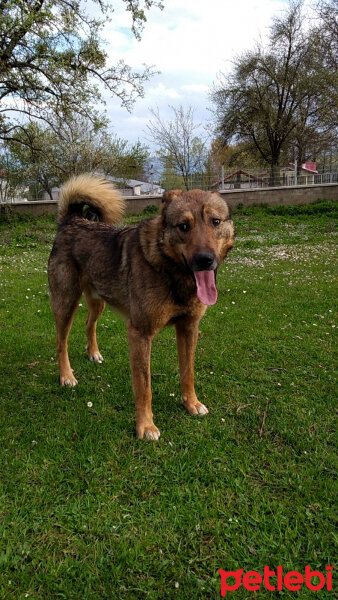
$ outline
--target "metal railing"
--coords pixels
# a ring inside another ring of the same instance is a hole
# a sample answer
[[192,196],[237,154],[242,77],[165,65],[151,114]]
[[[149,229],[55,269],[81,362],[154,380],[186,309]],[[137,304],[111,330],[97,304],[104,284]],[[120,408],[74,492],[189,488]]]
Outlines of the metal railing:
[[[187,184],[189,189],[200,188],[198,189],[219,191],[224,190],[237,190],[264,189],[281,186],[286,187],[321,185],[338,183],[338,172],[334,172],[317,174],[303,174],[295,176],[294,172],[288,172],[276,177],[272,180],[269,174],[260,172],[254,173],[239,174],[237,173],[224,173],[224,177],[219,174],[214,175],[196,174],[189,176]],[[21,202],[39,201],[42,202],[51,200],[50,196],[39,187],[31,184],[27,186],[20,182],[16,182],[12,180],[8,182],[4,179],[0,179],[0,204],[13,204]],[[157,182],[156,188],[159,186],[165,189],[171,189],[176,188],[187,189],[180,177],[174,176],[172,178],[168,177]],[[58,200],[58,189],[54,188],[52,196],[53,200]],[[140,197],[145,197],[142,193]]]
[[[252,189],[262,189],[285,186],[290,187],[297,186],[320,185],[332,183],[338,183],[338,172],[325,173],[319,174],[308,174],[295,176],[294,172],[289,172],[276,177],[272,179],[270,174],[259,172],[257,173],[247,173],[246,175],[235,173],[224,173],[224,177],[217,175],[209,175],[197,174],[189,176],[187,183],[189,189],[200,188],[198,189],[221,191],[241,189],[241,190]],[[180,188],[185,189],[186,187],[183,181],[174,176],[172,178],[168,177],[160,181],[160,185],[165,189]]]

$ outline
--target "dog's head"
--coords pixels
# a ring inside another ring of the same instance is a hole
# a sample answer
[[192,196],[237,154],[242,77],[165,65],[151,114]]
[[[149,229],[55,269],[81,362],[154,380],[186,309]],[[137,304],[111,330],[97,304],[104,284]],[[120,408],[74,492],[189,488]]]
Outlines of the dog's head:
[[165,193],[163,197],[162,219],[163,235],[163,249],[166,254],[177,263],[181,263],[193,273],[196,284],[198,298],[202,303],[207,305],[216,303],[217,293],[215,282],[215,274],[218,267],[225,258],[227,253],[234,243],[234,227],[231,219],[229,207],[221,195],[215,192],[207,192],[199,190],[192,190],[184,193],[180,190],[172,190]]

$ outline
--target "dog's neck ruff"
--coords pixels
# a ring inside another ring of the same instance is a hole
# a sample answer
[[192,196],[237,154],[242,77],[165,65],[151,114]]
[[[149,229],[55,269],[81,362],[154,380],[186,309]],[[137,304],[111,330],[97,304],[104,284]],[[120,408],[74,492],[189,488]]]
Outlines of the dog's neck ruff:
[[215,271],[211,270],[206,271],[194,271],[194,275],[197,289],[197,296],[201,303],[205,305],[212,305],[216,303],[217,299],[217,291],[215,283]]

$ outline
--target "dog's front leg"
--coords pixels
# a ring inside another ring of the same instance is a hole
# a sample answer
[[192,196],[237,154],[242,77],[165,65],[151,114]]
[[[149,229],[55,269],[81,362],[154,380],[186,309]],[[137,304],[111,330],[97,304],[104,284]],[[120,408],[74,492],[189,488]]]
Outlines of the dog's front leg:
[[198,401],[194,387],[194,359],[198,335],[198,327],[199,321],[195,320],[185,319],[176,323],[176,332],[178,352],[180,372],[180,380],[182,395],[182,401],[187,411],[192,415],[204,415],[208,413],[207,407]]
[[127,326],[128,330],[130,353],[131,372],[136,410],[136,432],[139,439],[159,440],[160,432],[153,422],[152,403],[150,362],[151,350],[153,336],[146,336],[141,333],[128,322]]

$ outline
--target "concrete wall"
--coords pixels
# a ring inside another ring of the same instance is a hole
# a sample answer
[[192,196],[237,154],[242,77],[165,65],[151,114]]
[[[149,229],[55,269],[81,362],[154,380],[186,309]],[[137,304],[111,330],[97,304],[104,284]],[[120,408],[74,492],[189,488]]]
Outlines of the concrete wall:
[[[338,200],[338,184],[324,184],[318,185],[286,187],[270,188],[266,189],[238,190],[227,190],[220,192],[232,208],[241,204],[248,206],[254,204],[285,205],[309,204],[319,200]],[[45,214],[56,214],[57,202],[53,201],[41,202],[24,202],[7,205],[14,213],[21,214],[25,214],[30,213],[39,216]],[[141,213],[148,206],[155,206],[160,209],[161,203],[161,196],[145,196],[124,198],[127,206],[126,210],[127,214],[136,214]]]
[[[0,207],[8,207],[10,211],[16,214],[32,214],[35,216],[39,216],[49,214],[56,214],[57,208],[57,201],[35,201],[33,202],[21,202],[10,204],[0,204]],[[162,197],[157,195],[157,196],[134,197],[124,198],[126,205],[126,214],[135,214],[142,213],[145,208],[149,206],[155,206],[160,209]]]
[[243,190],[228,190],[220,192],[232,208],[241,204],[248,206],[254,204],[283,205],[290,205],[309,204],[323,199],[337,201],[338,199],[338,184],[318,184],[306,186],[278,187],[274,188]]

